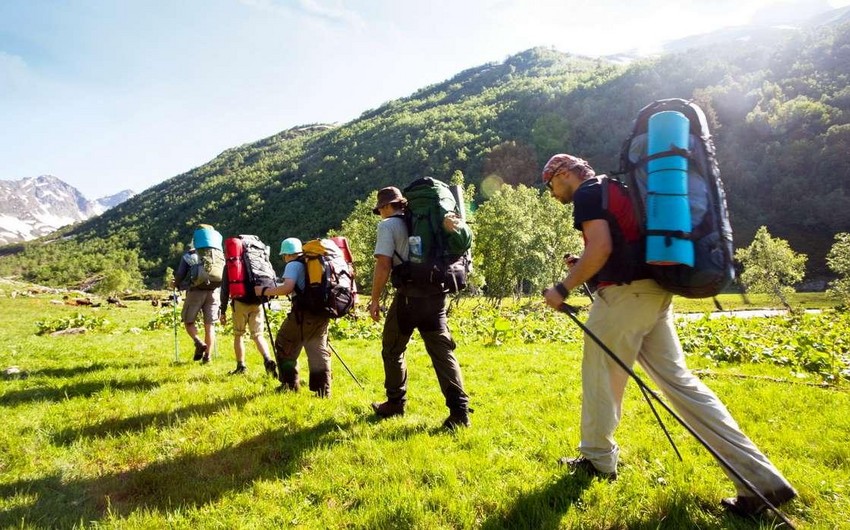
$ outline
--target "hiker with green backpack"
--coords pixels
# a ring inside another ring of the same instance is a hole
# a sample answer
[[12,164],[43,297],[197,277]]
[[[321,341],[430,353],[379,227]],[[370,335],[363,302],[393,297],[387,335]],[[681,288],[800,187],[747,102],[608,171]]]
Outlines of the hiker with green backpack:
[[[192,339],[195,346],[194,361],[200,361],[205,364],[209,363],[211,354],[215,348],[215,324],[219,317],[219,292],[224,270],[224,256],[222,246],[222,236],[210,225],[203,224],[193,233],[193,240],[182,257],[174,275],[173,284],[186,292],[181,318],[187,333]],[[196,323],[197,316],[203,313],[204,329],[204,341],[200,340]]]
[[469,426],[469,398],[464,389],[461,368],[454,351],[456,346],[447,324],[446,294],[465,287],[471,232],[457,210],[457,206],[446,185],[433,179],[424,178],[405,188],[406,198],[397,187],[386,187],[379,191],[373,212],[381,216],[374,253],[376,262],[369,309],[370,315],[377,323],[381,317],[380,299],[389,280],[397,290],[385,318],[382,339],[382,353],[387,401],[371,404],[375,414],[381,418],[404,415],[407,401],[407,369],[405,350],[414,330],[418,328],[435,371],[450,414],[442,424],[448,430]]
[[574,228],[582,232],[586,244],[578,260],[570,260],[567,277],[544,292],[545,303],[557,310],[571,310],[565,304],[570,291],[581,287],[593,279],[598,285],[586,323],[582,364],[582,396],[580,457],[560,459],[562,464],[588,475],[613,480],[617,478],[619,447],[614,440],[614,433],[621,419],[623,395],[630,375],[626,370],[638,362],[657,384],[692,432],[716,458],[736,487],[737,496],[721,500],[723,507],[738,515],[756,515],[767,508],[766,500],[774,507],[796,497],[796,491],[768,459],[741,430],[720,399],[687,368],[674,323],[671,291],[661,285],[644,257],[645,241],[636,208],[629,198],[627,189],[604,175],[597,176],[586,160],[567,154],[557,154],[547,161],[541,177],[554,197],[562,203],[574,205]]

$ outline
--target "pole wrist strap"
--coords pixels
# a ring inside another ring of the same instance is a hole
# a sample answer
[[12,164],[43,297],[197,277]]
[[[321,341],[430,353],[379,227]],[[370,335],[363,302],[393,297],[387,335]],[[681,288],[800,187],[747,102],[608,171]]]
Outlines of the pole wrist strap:
[[565,299],[569,298],[569,293],[568,289],[561,283],[559,282],[554,284],[553,288]]

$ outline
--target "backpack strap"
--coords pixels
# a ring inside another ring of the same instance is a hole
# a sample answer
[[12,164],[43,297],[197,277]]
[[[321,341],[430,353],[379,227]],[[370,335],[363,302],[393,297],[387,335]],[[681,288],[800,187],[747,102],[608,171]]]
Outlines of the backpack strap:
[[608,211],[609,203],[609,199],[608,178],[604,176],[597,176],[596,178],[600,185],[601,189],[601,203],[603,211]]
[[[409,233],[410,227],[408,223],[408,218],[409,218],[406,214],[402,212],[403,213],[398,213],[387,217],[387,219],[392,218],[400,218],[404,221]],[[392,257],[397,257],[401,263],[405,263],[406,261],[394,248],[393,254],[395,255]]]
[[670,247],[672,244],[672,239],[675,238],[677,239],[694,240],[692,233],[679,230],[646,230],[646,236],[664,236],[665,246]]

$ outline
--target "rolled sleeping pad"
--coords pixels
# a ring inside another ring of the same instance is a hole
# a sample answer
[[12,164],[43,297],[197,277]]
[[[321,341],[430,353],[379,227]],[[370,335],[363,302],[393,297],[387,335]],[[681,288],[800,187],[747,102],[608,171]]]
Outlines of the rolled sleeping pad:
[[449,188],[457,204],[457,208],[459,212],[459,216],[462,220],[466,221],[466,216],[464,194],[462,187],[458,185],[450,185]]
[[343,236],[335,236],[330,238],[340,249],[344,258],[347,263],[353,263],[353,260],[347,238]]
[[245,282],[245,275],[246,273],[242,257],[244,253],[244,247],[242,239],[237,237],[229,238],[224,241],[225,253],[225,265],[227,270],[228,280],[228,294],[231,299],[245,297],[247,293]]
[[[680,231],[686,233],[691,232],[690,219],[690,207],[687,195],[662,195],[650,193],[647,197],[647,231],[660,230]],[[694,248],[692,240],[662,235],[647,235],[646,250],[647,262],[658,265],[669,265],[686,264],[693,267],[694,259]]]
[[193,244],[196,249],[201,248],[215,248],[219,250],[223,250],[222,243],[222,235],[216,230],[209,228],[200,228],[195,230],[193,237]]
[[[672,154],[651,160],[647,164],[648,177],[647,188],[647,230],[678,231],[690,234],[691,228],[690,211],[687,192],[688,188],[688,159],[681,155]],[[684,114],[674,111],[664,111],[651,116],[648,121],[647,156],[670,151],[674,146],[687,151],[690,122]],[[685,264],[693,267],[694,259],[693,241],[664,235],[647,235],[646,262],[653,264],[666,265]]]

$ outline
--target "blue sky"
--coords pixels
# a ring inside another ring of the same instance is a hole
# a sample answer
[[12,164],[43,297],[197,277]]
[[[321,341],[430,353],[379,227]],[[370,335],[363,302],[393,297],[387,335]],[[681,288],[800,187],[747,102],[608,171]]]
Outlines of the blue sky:
[[91,200],[129,187],[137,192],[207,162],[222,151],[306,123],[344,123],[381,104],[447,78],[467,68],[494,61],[535,46],[551,46],[562,51],[594,56],[638,48],[649,50],[664,41],[749,22],[769,5],[780,4],[797,13],[848,5],[850,0],[711,0],[367,0],[0,0],[0,180],[52,174],[79,188]]

